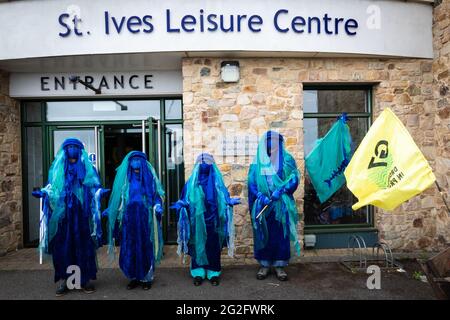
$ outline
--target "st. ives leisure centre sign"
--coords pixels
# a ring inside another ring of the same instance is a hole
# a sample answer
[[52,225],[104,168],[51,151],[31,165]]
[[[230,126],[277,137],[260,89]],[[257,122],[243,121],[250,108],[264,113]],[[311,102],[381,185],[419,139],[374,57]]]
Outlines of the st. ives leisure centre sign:
[[432,8],[430,4],[392,0],[283,0],[279,1],[265,0],[254,1],[248,0],[170,0],[166,1],[148,0],[115,1],[101,0],[44,0],[40,1],[22,1],[0,4],[0,60],[41,57],[101,54],[169,52],[254,52],[300,53],[306,55],[324,54],[390,56],[432,58]]

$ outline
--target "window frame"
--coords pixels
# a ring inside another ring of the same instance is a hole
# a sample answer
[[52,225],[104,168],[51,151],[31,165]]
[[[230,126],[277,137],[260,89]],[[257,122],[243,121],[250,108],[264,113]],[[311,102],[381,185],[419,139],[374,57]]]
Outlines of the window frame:
[[[366,112],[352,113],[347,113],[348,118],[366,118],[368,131],[372,123],[373,105],[373,87],[370,85],[353,85],[345,84],[341,85],[331,84],[305,84],[303,87],[303,92],[311,90],[319,91],[324,90],[346,90],[350,91],[355,90],[362,90],[366,92],[366,102],[367,110]],[[368,223],[336,224],[325,225],[311,224],[304,224],[304,234],[315,233],[313,234],[322,233],[340,233],[340,232],[344,233],[350,230],[355,231],[373,231],[377,229],[374,226],[374,209],[370,204],[368,207]],[[303,112],[303,119],[336,118],[343,113],[333,112],[329,112],[325,113],[321,112]],[[303,198],[303,209],[304,211],[305,198]]]

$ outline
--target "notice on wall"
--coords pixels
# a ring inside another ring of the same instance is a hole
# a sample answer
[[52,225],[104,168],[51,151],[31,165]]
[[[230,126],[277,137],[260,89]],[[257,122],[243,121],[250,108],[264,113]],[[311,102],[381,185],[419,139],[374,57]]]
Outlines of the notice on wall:
[[258,136],[249,134],[249,135],[242,134],[238,135],[227,136],[222,139],[216,150],[216,154],[220,156],[231,157],[241,157],[248,156],[252,157],[256,155],[258,143]]

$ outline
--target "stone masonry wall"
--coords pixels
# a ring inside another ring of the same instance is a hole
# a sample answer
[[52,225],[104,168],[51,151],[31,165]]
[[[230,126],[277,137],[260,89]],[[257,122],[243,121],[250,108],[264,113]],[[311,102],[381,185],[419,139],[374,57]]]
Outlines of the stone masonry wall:
[[[434,84],[433,88],[434,106],[436,110],[435,115],[436,156],[436,177],[438,182],[441,187],[447,203],[450,205],[450,0],[438,0],[434,12],[433,30],[434,48],[435,56],[433,66],[433,77]],[[450,240],[450,219],[443,203],[439,203],[438,213],[441,223],[437,224],[438,234],[446,234],[445,238],[448,243]]]
[[19,103],[8,96],[9,86],[9,74],[0,71],[0,171],[0,257],[10,251],[18,249],[22,246],[22,195],[21,164],[20,147],[21,149],[20,127],[20,108]]
[[[201,151],[215,153],[218,138],[227,130],[239,131],[254,130],[260,135],[267,130],[272,128],[282,133],[287,138],[287,147],[294,157],[300,170],[304,173],[302,91],[303,83],[373,83],[373,97],[374,119],[385,107],[390,107],[403,122],[441,180],[443,176],[448,178],[448,153],[442,157],[441,167],[437,170],[437,155],[441,153],[436,149],[436,106],[434,93],[435,83],[433,71],[433,61],[420,59],[347,59],[341,58],[239,59],[241,80],[237,83],[225,84],[220,80],[220,64],[223,59],[188,58],[183,60],[183,88],[186,177],[190,175],[195,157]],[[380,238],[386,240],[394,249],[406,251],[420,249],[437,250],[449,242],[448,229],[449,216],[442,214],[442,199],[434,186],[391,212],[376,209],[375,216],[376,226],[380,231]],[[250,159],[236,157],[219,165],[231,194],[242,198],[243,205],[237,207],[235,213],[237,229],[237,259],[243,261],[252,257],[251,227],[248,212],[246,178]],[[303,210],[303,179],[295,195],[300,214]],[[303,227],[302,222],[299,227],[301,233]]]

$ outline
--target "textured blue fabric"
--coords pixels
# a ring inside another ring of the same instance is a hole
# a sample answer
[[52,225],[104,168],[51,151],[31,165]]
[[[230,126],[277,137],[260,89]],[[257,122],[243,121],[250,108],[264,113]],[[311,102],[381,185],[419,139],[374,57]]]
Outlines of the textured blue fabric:
[[[55,272],[55,281],[68,279],[67,268],[71,265],[76,265],[80,267],[81,275],[81,286],[85,285],[89,280],[96,279],[97,266],[96,261],[96,250],[102,243],[102,236],[99,210],[101,189],[100,181],[96,170],[88,160],[82,142],[76,139],[67,139],[63,144],[52,165],[49,174],[49,180],[45,188],[41,189],[40,195],[43,199],[43,216],[41,222],[44,234],[39,247],[45,252],[52,255]],[[70,162],[69,159],[76,159]]]
[[148,211],[141,201],[130,201],[123,217],[122,224],[122,231],[121,233],[119,265],[125,276],[130,279],[144,280],[146,276],[154,264],[153,245],[150,240],[148,224]]
[[73,193],[70,197],[71,205],[67,207],[65,215],[59,227],[58,231],[50,244],[50,250],[52,254],[54,270],[55,270],[54,281],[57,282],[58,280],[67,279],[70,274],[67,274],[67,268],[71,265],[76,265],[80,267],[81,275],[81,285],[83,286],[90,280],[95,280],[97,271],[96,254],[96,247],[90,235],[89,216],[83,214],[84,208]]
[[[256,259],[271,261],[280,260],[287,261],[291,258],[290,241],[293,241],[299,254],[299,246],[295,226],[297,222],[291,218],[298,219],[293,194],[298,186],[300,174],[293,158],[284,148],[284,138],[276,132],[268,131],[262,138],[258,147],[258,153],[253,164],[250,165],[248,181],[248,193],[249,205],[252,221],[254,240],[254,254]],[[268,204],[268,210],[256,221],[256,215]],[[290,205],[293,214],[289,214],[286,203]],[[262,160],[270,162],[261,164]]]
[[191,267],[190,273],[193,278],[199,277],[203,279],[208,278],[206,279],[210,280],[214,277],[220,277],[221,273],[221,271],[218,271],[208,270],[204,268],[199,267],[195,268],[192,268],[192,264]]
[[204,268],[196,267],[198,268],[193,268],[191,264],[191,266],[190,273],[193,278],[199,277],[203,279],[207,278],[206,277],[206,270]]
[[221,271],[206,270],[206,276],[208,280],[210,280],[214,277],[219,277],[221,275]]
[[[121,196],[121,202],[118,208],[108,207],[108,213],[109,219],[115,219],[115,236],[110,236],[111,242],[115,238],[119,238],[121,248],[120,251],[119,264],[121,269],[127,278],[142,281],[152,281],[155,266],[159,261],[159,257],[155,253],[155,249],[162,251],[161,224],[161,213],[155,212],[157,221],[153,221],[153,208],[162,205],[162,192],[158,186],[159,182],[150,168],[145,154],[135,151],[126,156],[119,168],[124,168],[126,171],[126,181],[122,182],[118,181],[114,183],[113,193],[119,195],[123,192],[127,192],[126,196]],[[154,233],[155,222],[159,232]],[[160,243],[156,249],[155,242]],[[112,221],[108,225],[113,226]],[[110,228],[110,233],[114,231]],[[120,211],[119,215],[116,211]]]

